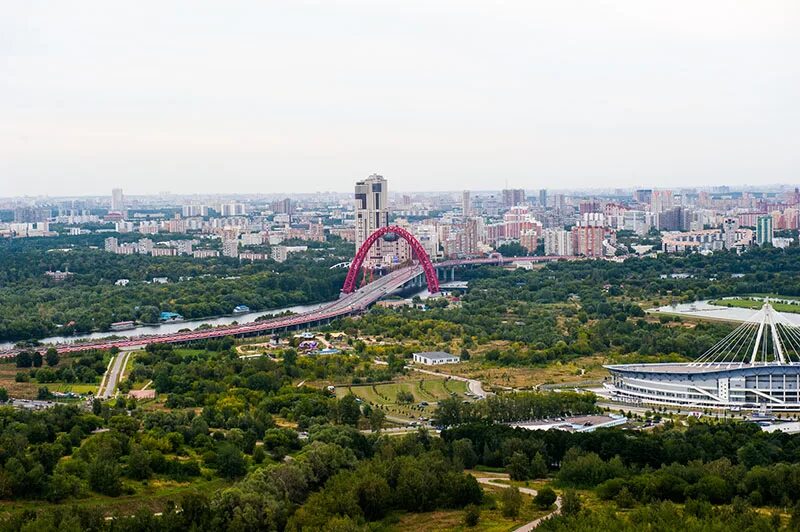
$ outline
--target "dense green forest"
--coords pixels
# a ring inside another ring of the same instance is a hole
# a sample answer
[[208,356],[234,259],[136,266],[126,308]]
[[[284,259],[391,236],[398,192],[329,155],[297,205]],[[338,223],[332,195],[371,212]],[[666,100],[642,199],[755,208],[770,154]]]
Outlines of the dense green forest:
[[[183,512],[158,518],[149,510],[108,523],[93,505],[63,506],[0,515],[0,530],[102,529],[108,527],[126,530],[185,528],[247,530],[315,529],[328,519],[341,518],[344,511],[353,523],[379,519],[391,511],[460,507],[481,502],[482,492],[474,478],[463,473],[463,464],[452,460],[440,439],[424,433],[398,439],[360,432],[358,428],[380,429],[370,418],[370,411],[351,395],[338,400],[328,391],[293,385],[293,381],[322,374],[353,375],[369,366],[367,352],[347,364],[336,364],[337,357],[301,358],[291,349],[283,350],[279,362],[266,357],[243,359],[236,355],[231,338],[207,341],[202,349],[176,349],[169,345],[151,345],[137,357],[125,384],[151,378],[160,394],[166,396],[165,409],[141,409],[136,401],[121,397],[107,402],[95,400],[90,411],[62,405],[38,412],[0,406],[0,498],[72,503],[136,495],[154,482],[187,482],[198,487],[176,500]],[[276,424],[277,419],[296,423],[305,436]]]
[[[780,528],[780,512],[791,512],[790,530],[796,530],[800,516],[800,435],[763,432],[756,424],[736,422],[701,422],[690,420],[688,426],[668,422],[652,431],[640,432],[600,429],[591,433],[572,433],[560,431],[532,431],[485,423],[468,423],[443,431],[442,437],[454,452],[470,465],[502,467],[518,480],[553,477],[555,486],[564,490],[591,490],[608,505],[601,511],[573,509],[544,526],[544,530],[596,530],[606,525],[621,530],[657,529],[726,530],[737,524],[748,530],[776,530]],[[755,512],[752,508],[768,508],[769,512]],[[613,510],[631,510],[623,515]]]
[[[19,239],[0,242],[0,341],[37,339],[56,334],[65,335],[94,331],[106,331],[112,322],[134,320],[150,323],[157,322],[160,311],[176,312],[188,319],[229,314],[236,305],[245,304],[255,311],[325,301],[335,298],[339,293],[346,271],[328,267],[352,255],[352,243],[317,243],[308,252],[291,255],[285,263],[270,261],[246,262],[228,258],[195,259],[191,257],[153,257],[141,255],[118,255],[90,248],[98,239],[72,237],[79,239]],[[70,271],[72,276],[62,281],[54,281],[46,276],[45,271]],[[154,277],[168,277],[169,284],[150,284]],[[128,286],[115,286],[117,279],[130,279]]]

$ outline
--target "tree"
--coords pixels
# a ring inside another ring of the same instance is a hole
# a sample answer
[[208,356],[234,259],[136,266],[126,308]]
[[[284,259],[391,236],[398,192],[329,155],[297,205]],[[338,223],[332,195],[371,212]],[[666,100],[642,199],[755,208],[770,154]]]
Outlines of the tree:
[[242,476],[246,471],[246,462],[243,453],[234,445],[227,442],[223,442],[218,446],[216,456],[216,467],[219,474],[227,478],[234,478]]
[[529,470],[531,478],[537,479],[546,477],[549,471],[547,463],[543,455],[539,452],[537,452],[531,461],[530,468]]
[[31,367],[32,365],[32,359],[31,354],[27,351],[21,351],[16,355],[15,359],[16,367],[22,368]]
[[355,396],[352,394],[348,394],[339,401],[339,420],[341,424],[357,426],[359,420],[361,415],[360,408]]
[[631,508],[637,503],[634,497],[628,489],[627,486],[623,486],[623,487],[614,499],[619,509],[624,509]]
[[31,356],[32,365],[38,368],[42,366],[43,362],[43,358],[41,354],[37,351],[34,351],[32,355]]
[[566,491],[562,497],[562,514],[569,516],[577,514],[581,511],[582,506],[582,502],[578,493],[574,490],[571,489]]
[[47,349],[45,356],[45,360],[48,366],[56,366],[59,362],[59,356],[58,351],[53,346]]
[[382,427],[383,423],[385,419],[385,413],[381,409],[377,408],[372,408],[369,417],[370,429],[374,432],[378,432]]
[[519,514],[522,503],[522,498],[519,489],[515,485],[502,490],[500,497],[502,505],[502,516],[510,518],[516,518]]
[[533,499],[533,503],[538,509],[544,510],[548,509],[556,502],[557,498],[556,493],[549,486],[545,486],[539,490],[536,495]]
[[405,390],[399,390],[396,395],[397,402],[403,404],[409,404],[413,402],[414,398],[413,394],[409,391]]
[[95,491],[102,494],[112,496],[117,496],[121,494],[122,490],[122,486],[119,468],[113,459],[98,456],[88,464],[88,476],[90,488]]
[[44,386],[43,387],[39,387],[37,394],[37,399],[40,400],[48,400],[51,398],[51,394],[48,387]]
[[526,455],[519,451],[515,451],[512,456],[506,468],[512,480],[526,480],[530,478],[529,470],[530,468],[530,463]]
[[465,508],[464,522],[467,527],[475,527],[479,523],[480,517],[480,509],[477,505],[471,504]]
[[297,360],[297,352],[292,348],[284,350],[283,355],[283,362],[285,366],[289,367],[295,365]]
[[459,463],[465,468],[470,469],[478,463],[478,457],[473,447],[472,441],[466,438],[462,438],[453,442],[452,445],[453,462]]
[[5,387],[0,387],[0,402],[6,403],[9,399],[9,396],[7,391]]
[[440,426],[444,427],[448,427],[456,425],[462,422],[462,401],[455,397],[452,397],[439,401],[437,409],[435,413],[435,423]]
[[150,462],[150,457],[146,450],[141,445],[133,444],[131,448],[127,463],[127,476],[133,479],[142,480],[149,478],[152,474]]

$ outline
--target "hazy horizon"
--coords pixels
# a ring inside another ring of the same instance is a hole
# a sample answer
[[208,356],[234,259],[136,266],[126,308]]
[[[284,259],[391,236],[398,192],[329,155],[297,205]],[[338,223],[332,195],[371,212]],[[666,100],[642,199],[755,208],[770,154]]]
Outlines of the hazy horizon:
[[352,190],[353,182],[375,171],[387,177],[394,192],[524,189],[663,188],[800,183],[800,3],[784,0],[753,3],[617,1],[613,2],[508,2],[501,5],[478,2],[366,2],[322,3],[194,2],[187,4],[148,1],[131,4],[41,2],[8,4],[0,21],[0,197],[106,195],[116,186],[130,195],[152,195],[164,189],[176,194],[262,194]]

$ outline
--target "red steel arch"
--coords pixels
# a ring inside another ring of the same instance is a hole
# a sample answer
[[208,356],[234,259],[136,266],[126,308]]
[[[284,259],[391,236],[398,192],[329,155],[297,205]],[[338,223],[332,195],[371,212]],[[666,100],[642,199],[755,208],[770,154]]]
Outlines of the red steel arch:
[[357,278],[362,268],[363,264],[368,252],[375,242],[384,235],[388,233],[394,233],[405,240],[411,246],[413,254],[418,258],[423,268],[425,274],[429,292],[434,293],[439,293],[439,284],[435,269],[428,255],[423,247],[420,243],[412,234],[402,227],[396,226],[387,226],[379,229],[372,233],[364,242],[358,250],[350,266],[342,291],[344,293],[352,293],[356,288]]

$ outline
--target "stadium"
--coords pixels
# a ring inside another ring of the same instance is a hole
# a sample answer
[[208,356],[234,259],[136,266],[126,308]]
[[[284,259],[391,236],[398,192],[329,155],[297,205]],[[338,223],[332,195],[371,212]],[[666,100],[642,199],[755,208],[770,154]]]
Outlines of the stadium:
[[707,408],[741,410],[800,411],[800,328],[787,320],[766,301],[760,310],[696,360],[689,363],[626,364],[605,366],[611,374],[611,381],[604,384],[602,395],[623,403],[691,408]]

